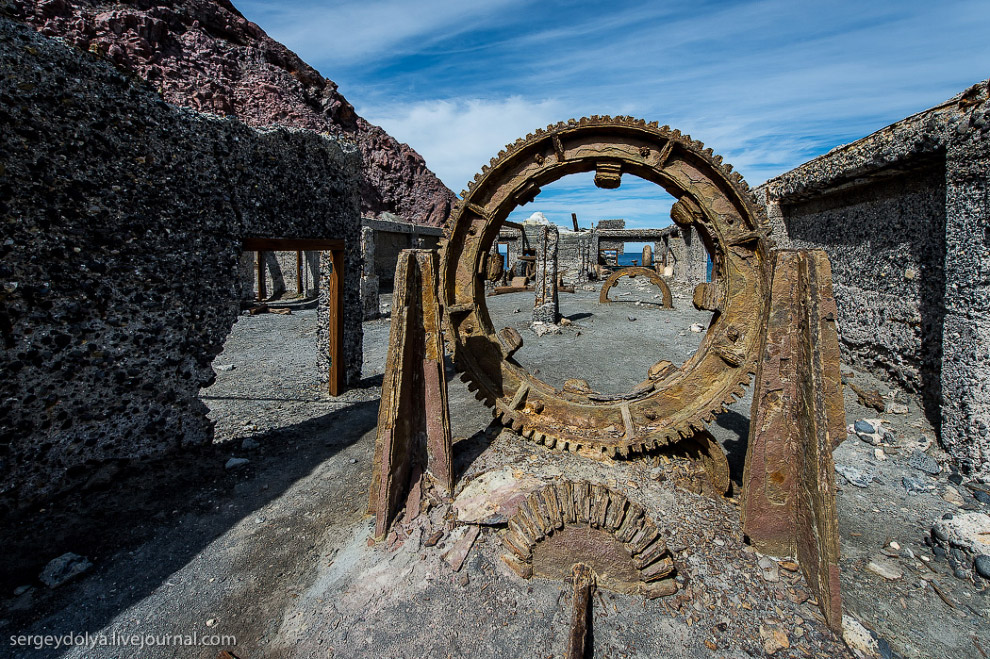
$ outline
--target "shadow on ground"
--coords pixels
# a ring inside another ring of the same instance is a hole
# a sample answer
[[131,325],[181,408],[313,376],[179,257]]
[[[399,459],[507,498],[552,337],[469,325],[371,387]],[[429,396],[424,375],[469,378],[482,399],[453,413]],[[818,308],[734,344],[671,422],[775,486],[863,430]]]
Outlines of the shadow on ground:
[[738,489],[742,482],[745,457],[748,444],[748,438],[750,422],[749,418],[733,410],[729,410],[715,417],[715,424],[730,433],[728,437],[723,436],[721,443],[726,452],[730,471],[730,478]]
[[[0,625],[15,634],[62,609],[71,610],[71,614],[50,617],[44,633],[57,634],[97,632],[130,606],[148,596],[216,539],[253,512],[277,498],[322,463],[356,442],[376,425],[378,399],[356,403],[331,413],[257,436],[259,448],[245,452],[228,443],[189,448],[161,460],[102,467],[84,488],[66,493],[40,509],[20,511],[4,519],[0,534],[5,559],[0,565],[0,593],[9,594],[17,586],[31,584],[35,589],[13,601]],[[84,579],[50,590],[36,581],[45,563],[69,551],[88,557],[96,566]],[[142,546],[157,547],[157,555],[138,563],[126,553]],[[226,461],[233,455],[249,458],[250,463],[233,470],[224,469]],[[101,598],[89,597],[95,582]],[[48,656],[41,651],[30,656]]]

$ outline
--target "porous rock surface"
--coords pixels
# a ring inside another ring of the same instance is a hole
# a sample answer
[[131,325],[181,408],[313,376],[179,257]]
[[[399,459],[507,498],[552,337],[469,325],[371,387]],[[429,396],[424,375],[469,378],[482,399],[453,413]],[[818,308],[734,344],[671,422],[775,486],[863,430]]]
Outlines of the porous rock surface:
[[354,146],[308,131],[284,129],[258,130],[236,121],[179,109],[164,102],[146,83],[124,74],[97,56],[77,50],[0,16],[0,250],[0,437],[0,507],[24,505],[90,477],[100,463],[155,456],[212,439],[212,428],[197,392],[215,377],[210,365],[238,315],[242,295],[239,262],[244,237],[341,238],[346,240],[344,283],[344,356],[349,382],[360,378],[361,347],[359,215],[356,187],[360,163]]
[[131,0],[120,2],[101,0],[12,0],[10,10],[17,19],[27,21],[46,36],[61,37],[74,46],[103,55],[118,66],[151,82],[167,102],[204,112],[235,117],[252,126],[280,125],[329,133],[356,142],[363,157],[360,186],[362,214],[375,216],[386,210],[414,222],[438,226],[445,220],[455,196],[427,167],[421,155],[356,114],[351,104],[340,94],[335,83],[321,75],[283,45],[270,38],[259,26],[245,19],[229,0]]
[[766,208],[778,246],[825,249],[831,262],[843,359],[922,394],[926,415],[939,431],[941,442],[960,470],[990,481],[990,255],[988,178],[990,174],[990,81],[984,80],[937,106],[911,116],[772,179],[753,191]]

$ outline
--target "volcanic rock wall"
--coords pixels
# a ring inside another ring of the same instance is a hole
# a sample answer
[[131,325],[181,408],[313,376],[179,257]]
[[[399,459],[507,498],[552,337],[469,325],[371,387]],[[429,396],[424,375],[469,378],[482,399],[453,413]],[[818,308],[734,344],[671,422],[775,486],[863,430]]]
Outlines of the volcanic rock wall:
[[106,56],[120,67],[150,81],[169,103],[223,116],[234,116],[252,126],[284,125],[342,136],[356,143],[363,156],[360,182],[361,214],[375,216],[384,211],[418,223],[439,226],[446,219],[455,196],[428,168],[420,154],[357,115],[332,81],[325,78],[255,24],[246,20],[228,0],[1,0],[17,18],[35,26],[44,35],[62,37],[79,48]]
[[838,148],[760,186],[754,193],[765,206],[779,246],[826,249],[831,262],[839,315],[838,325],[844,358],[922,393],[928,417],[940,430],[941,442],[964,470],[990,479],[990,257],[990,103],[990,83],[983,81],[941,105],[902,120],[856,142]]
[[125,75],[95,54],[81,52],[0,17],[0,257],[0,400],[0,505],[24,504],[77,483],[101,462],[152,456],[213,438],[198,391],[215,377],[210,367],[237,316],[243,291],[239,265],[243,238],[339,238],[346,240],[344,351],[349,381],[360,377],[361,355],[359,214],[356,185],[361,160],[354,147],[309,131],[283,129],[259,131],[234,120],[213,117],[169,106],[146,84]]

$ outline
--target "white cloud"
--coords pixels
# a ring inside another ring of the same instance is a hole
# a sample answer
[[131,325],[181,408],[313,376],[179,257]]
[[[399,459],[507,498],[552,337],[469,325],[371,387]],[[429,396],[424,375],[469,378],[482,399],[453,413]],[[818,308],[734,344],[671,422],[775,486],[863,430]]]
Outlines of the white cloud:
[[429,0],[414,4],[395,0],[350,1],[286,0],[277,4],[248,0],[246,14],[330,76],[362,114],[420,152],[445,183],[457,191],[506,144],[539,127],[565,119],[596,114],[627,114],[669,124],[710,145],[754,185],[831,149],[940,102],[987,75],[989,5],[979,0],[948,0],[935,4],[921,0],[873,4],[844,0],[814,5],[777,0],[726,3],[679,0],[651,4],[616,2],[604,12],[586,3],[570,3],[564,12],[557,4],[509,0],[469,3]]
[[473,99],[428,100],[406,105],[370,108],[364,115],[368,120],[381,126],[396,139],[409,144],[423,155],[430,167],[448,187],[458,192],[465,188],[468,181],[506,145],[527,134],[557,121],[564,115],[561,104],[553,99],[529,100],[517,97],[493,100]]
[[507,15],[505,9],[521,0],[487,0],[483,2],[451,2],[447,0],[420,0],[413,2],[402,0],[376,0],[352,2],[331,2],[323,0],[306,0],[299,2],[264,2],[249,0],[238,4],[246,16],[260,25],[275,39],[288,45],[307,61],[336,65],[396,55],[398,51],[421,48],[476,27],[481,20],[492,23]]

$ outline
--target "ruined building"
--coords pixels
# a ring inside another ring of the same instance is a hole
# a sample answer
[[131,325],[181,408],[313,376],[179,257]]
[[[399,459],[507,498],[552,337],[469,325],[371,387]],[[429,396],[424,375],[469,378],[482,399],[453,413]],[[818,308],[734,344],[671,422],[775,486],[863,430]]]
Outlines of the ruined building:
[[[36,34],[29,28],[3,19],[0,43],[0,147],[0,248],[2,252],[0,324],[1,339],[0,478],[4,501],[22,504],[72,485],[102,462],[153,456],[213,439],[198,391],[215,377],[211,365],[240,310],[244,289],[239,260],[254,240],[299,239],[334,242],[342,260],[336,269],[326,259],[314,272],[323,281],[322,367],[329,380],[334,368],[351,382],[359,378],[362,360],[360,291],[361,257],[358,188],[360,156],[351,145],[310,131],[251,128],[238,121],[203,115],[166,104],[151,86],[125,74],[101,58]],[[331,314],[330,281],[335,276],[340,307]],[[338,364],[330,363],[334,336],[342,343]],[[331,315],[343,326],[329,326]]]
[[941,443],[964,470],[990,478],[990,196],[990,116],[988,112],[988,82],[984,80],[942,104],[909,117],[770,180],[754,191],[774,227],[773,236],[780,246],[825,248],[831,261],[839,316],[839,330],[844,359],[923,395],[928,418],[940,432]]
[[[673,225],[663,228],[627,229],[623,219],[600,220],[594,227],[572,231],[565,227],[559,227],[558,264],[560,277],[566,285],[600,278],[599,264],[617,267],[617,257],[625,252],[625,243],[648,243],[655,260],[654,265],[660,273],[691,286],[706,281],[708,256],[706,249],[695,228]],[[506,267],[510,269],[526,257],[535,255],[541,224],[525,222],[517,225],[502,225],[497,242],[493,248],[503,253]],[[658,224],[669,222],[669,218],[658,218]]]

